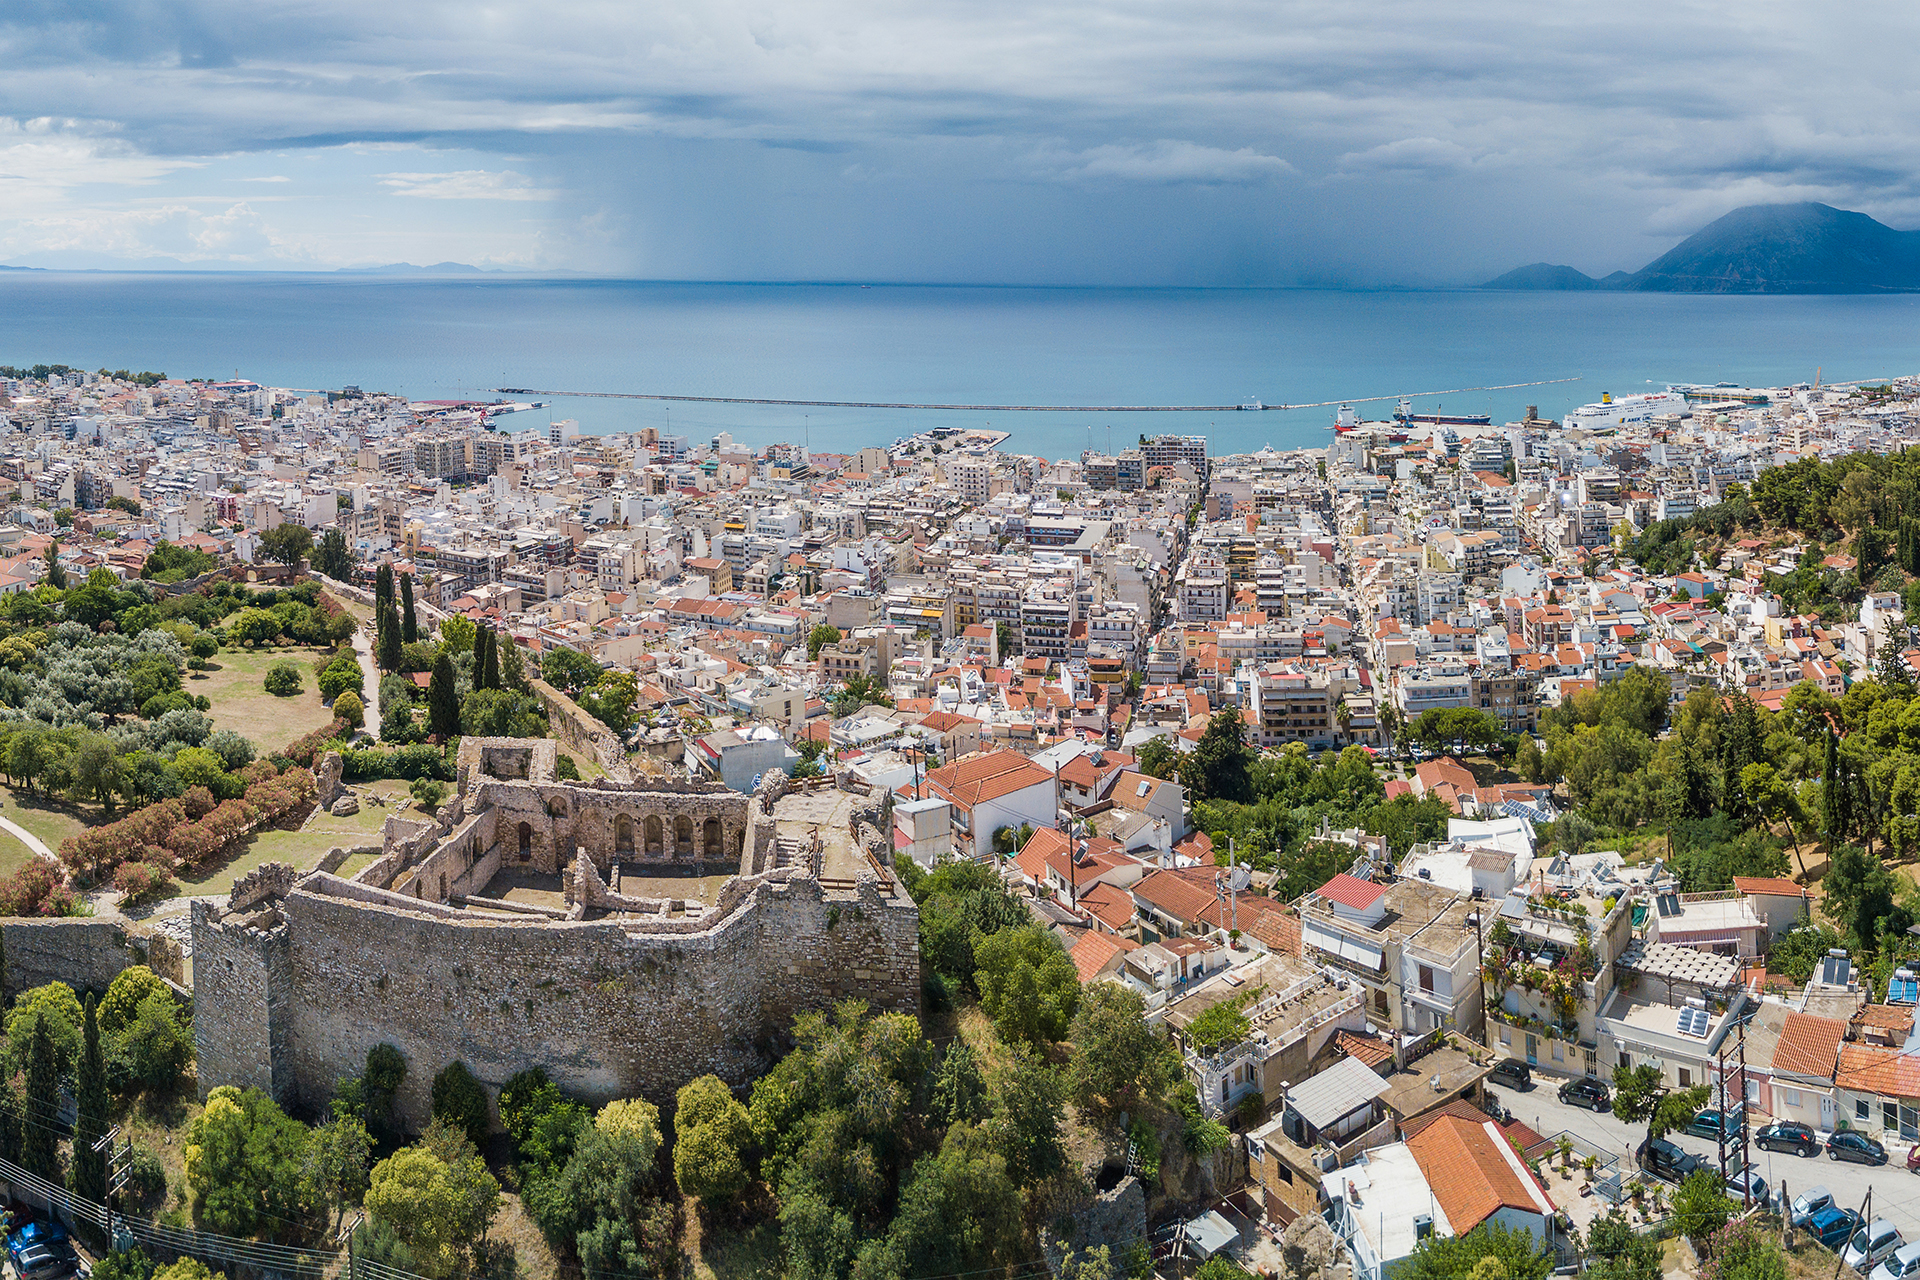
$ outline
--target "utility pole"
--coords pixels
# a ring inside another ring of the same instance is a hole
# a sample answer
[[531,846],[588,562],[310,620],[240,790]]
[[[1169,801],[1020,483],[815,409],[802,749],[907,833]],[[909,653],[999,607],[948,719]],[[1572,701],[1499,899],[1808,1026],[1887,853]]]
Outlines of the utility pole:
[[1484,976],[1485,969],[1484,956],[1483,920],[1481,911],[1477,909],[1470,914],[1475,927],[1476,939],[1476,981],[1482,996],[1482,1009],[1480,1022],[1481,1042],[1484,1047],[1492,1048]]

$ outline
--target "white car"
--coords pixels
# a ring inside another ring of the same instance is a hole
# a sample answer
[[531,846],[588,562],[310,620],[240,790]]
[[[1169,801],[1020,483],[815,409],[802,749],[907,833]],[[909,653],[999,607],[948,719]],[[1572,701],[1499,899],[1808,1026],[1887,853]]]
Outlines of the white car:
[[1864,1276],[1879,1263],[1905,1246],[1906,1242],[1897,1227],[1890,1220],[1881,1218],[1858,1230],[1847,1244],[1842,1254],[1843,1263]]
[[1870,1280],[1904,1280],[1908,1277],[1920,1275],[1920,1243],[1903,1245],[1884,1260],[1871,1274]]

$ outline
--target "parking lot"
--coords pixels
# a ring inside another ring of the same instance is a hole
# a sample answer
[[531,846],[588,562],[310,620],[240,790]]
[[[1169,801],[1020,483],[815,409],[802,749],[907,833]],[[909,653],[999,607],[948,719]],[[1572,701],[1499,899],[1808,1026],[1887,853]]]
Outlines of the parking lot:
[[[1870,1216],[1891,1218],[1909,1242],[1920,1241],[1920,1174],[1909,1173],[1904,1166],[1909,1144],[1888,1143],[1889,1164],[1879,1167],[1835,1161],[1822,1153],[1806,1160],[1790,1153],[1768,1153],[1750,1145],[1750,1159],[1776,1198],[1783,1194],[1789,1199],[1814,1186],[1825,1186],[1842,1208],[1859,1210],[1871,1186],[1875,1193]],[[1490,1090],[1514,1117],[1547,1138],[1564,1130],[1621,1158],[1622,1168],[1633,1169],[1633,1153],[1645,1136],[1645,1126],[1624,1124],[1612,1115],[1563,1104],[1557,1097],[1558,1088],[1568,1077],[1551,1075],[1536,1068],[1531,1088],[1525,1092],[1497,1085]],[[1716,1168],[1719,1150],[1713,1141],[1682,1133],[1668,1133],[1667,1139]],[[1765,1121],[1749,1120],[1750,1137]]]

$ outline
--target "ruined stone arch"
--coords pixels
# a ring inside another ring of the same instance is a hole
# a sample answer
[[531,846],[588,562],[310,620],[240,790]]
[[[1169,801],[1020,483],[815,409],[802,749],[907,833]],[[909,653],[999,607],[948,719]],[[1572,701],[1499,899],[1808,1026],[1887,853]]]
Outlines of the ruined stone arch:
[[722,823],[718,817],[709,817],[703,825],[703,857],[716,859],[725,857],[724,839]]
[[645,852],[651,855],[664,855],[664,831],[662,819],[658,814],[647,815],[644,821]]
[[694,849],[694,832],[691,818],[684,813],[676,816],[674,822],[676,856],[692,856]]
[[518,848],[518,857],[521,862],[530,862],[532,857],[532,845],[533,827],[527,822],[523,821],[518,824],[517,830]]
[[622,813],[615,818],[614,844],[616,852],[632,854],[634,852],[635,842],[634,822],[632,816]]

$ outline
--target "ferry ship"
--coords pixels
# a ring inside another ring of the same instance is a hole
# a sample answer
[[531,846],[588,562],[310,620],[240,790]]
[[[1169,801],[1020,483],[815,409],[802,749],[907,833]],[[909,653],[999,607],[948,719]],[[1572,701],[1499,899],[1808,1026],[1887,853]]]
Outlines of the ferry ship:
[[[1386,428],[1390,424],[1382,423],[1366,423],[1361,421],[1352,405],[1344,404],[1339,407],[1333,425],[1334,432],[1339,435],[1345,435],[1362,427],[1377,428]],[[1394,444],[1405,443],[1408,438],[1408,432],[1396,423],[1386,434],[1387,442]]]
[[1748,405],[1764,405],[1770,403],[1771,396],[1768,391],[1743,387],[1730,383],[1713,384],[1677,384],[1669,387],[1670,392],[1677,393],[1690,402],[1735,402]]
[[1671,389],[1663,393],[1635,394],[1617,397],[1604,392],[1601,401],[1571,410],[1566,414],[1562,424],[1565,429],[1606,430],[1650,422],[1654,417],[1669,413],[1678,414],[1687,411],[1687,398],[1678,391]]
[[1491,424],[1491,414],[1458,414],[1450,415],[1437,412],[1430,414],[1419,414],[1413,412],[1410,400],[1404,398],[1399,401],[1393,418],[1398,422],[1437,425],[1486,426]]

